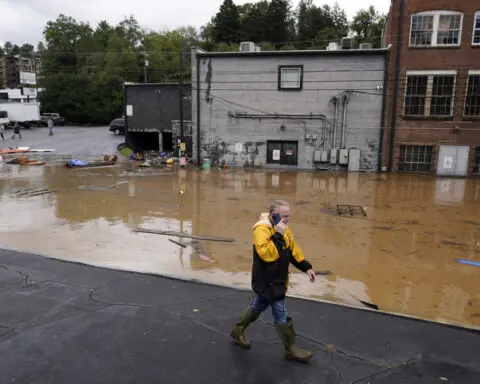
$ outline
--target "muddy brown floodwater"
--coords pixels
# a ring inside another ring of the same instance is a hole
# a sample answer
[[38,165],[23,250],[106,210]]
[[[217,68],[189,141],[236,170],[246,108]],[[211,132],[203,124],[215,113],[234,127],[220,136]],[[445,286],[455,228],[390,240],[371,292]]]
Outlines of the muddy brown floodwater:
[[[294,212],[290,225],[297,240],[316,269],[332,271],[330,276],[319,276],[316,283],[310,285],[305,275],[296,272],[292,275],[290,294],[357,306],[361,300],[377,305],[381,310],[480,329],[480,268],[458,263],[455,259],[480,260],[480,179],[438,179],[421,175],[403,175],[304,173],[255,170],[206,171],[170,169],[133,169],[133,164],[122,164],[112,168],[73,170],[61,166],[23,167],[0,164],[0,246],[105,267],[197,279],[248,288],[250,284],[252,226],[271,200],[278,198],[291,200]],[[233,238],[235,243],[209,242],[132,232],[137,227]],[[337,215],[336,204],[365,206],[367,215],[345,217]],[[54,190],[50,193],[33,195],[23,192],[25,188]]]

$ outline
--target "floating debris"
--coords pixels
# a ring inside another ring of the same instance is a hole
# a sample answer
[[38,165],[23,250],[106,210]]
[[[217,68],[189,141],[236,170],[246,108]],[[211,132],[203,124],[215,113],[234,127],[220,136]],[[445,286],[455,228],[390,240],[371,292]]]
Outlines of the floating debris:
[[31,197],[38,196],[51,193],[55,191],[56,190],[51,190],[47,188],[34,189],[32,188],[20,188],[22,189],[17,189],[12,192],[18,197]]
[[480,262],[473,261],[469,260],[457,259],[456,262],[467,265],[470,265],[480,267]]
[[366,207],[365,207],[358,205],[343,205],[337,204],[337,214],[340,216],[367,216],[366,213]]
[[326,276],[331,275],[333,274],[329,271],[317,271],[316,270],[315,275],[320,276]]
[[186,245],[171,239],[168,239],[169,241],[175,244],[180,246],[180,247],[184,248],[188,247]]
[[138,228],[136,228],[132,231],[137,232],[162,235],[178,237],[189,238],[193,239],[209,241],[228,242],[235,242],[234,239],[209,236],[199,235],[190,234],[182,232],[166,231],[153,230]]

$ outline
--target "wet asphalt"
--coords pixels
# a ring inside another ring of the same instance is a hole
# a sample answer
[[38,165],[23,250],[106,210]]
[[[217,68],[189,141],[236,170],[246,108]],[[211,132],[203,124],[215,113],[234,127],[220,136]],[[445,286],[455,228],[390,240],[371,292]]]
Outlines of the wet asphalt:
[[0,138],[0,148],[6,148],[12,146],[27,146],[37,149],[55,149],[55,154],[60,155],[85,156],[97,156],[116,153],[118,144],[124,142],[124,136],[116,136],[109,130],[107,126],[93,127],[65,126],[54,127],[54,136],[49,136],[49,132],[48,128],[21,129],[22,139],[12,139],[13,132],[9,129],[6,133],[4,142]]
[[29,254],[0,250],[0,379],[0,383],[208,383],[393,383],[454,383],[467,384],[480,383],[480,332],[384,314],[377,312],[297,299],[288,299],[287,305],[296,325],[299,345],[313,350],[315,356],[312,362],[304,364],[285,361],[268,312],[247,330],[253,345],[251,350],[243,350],[232,343],[228,335],[238,313],[251,298],[249,292],[143,274],[104,269],[50,259]]

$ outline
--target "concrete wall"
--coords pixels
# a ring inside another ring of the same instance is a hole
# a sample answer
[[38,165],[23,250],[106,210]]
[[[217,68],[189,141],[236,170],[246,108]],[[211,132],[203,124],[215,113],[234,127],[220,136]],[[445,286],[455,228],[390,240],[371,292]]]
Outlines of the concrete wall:
[[[200,125],[197,121],[197,90],[196,51],[192,51],[192,102],[194,157],[197,158],[197,127],[200,126],[200,158],[209,158],[213,161],[224,161],[234,166],[254,165],[266,166],[266,141],[271,140],[287,140],[298,141],[298,168],[314,169],[313,154],[315,149],[332,147],[334,107],[330,101],[332,97],[352,89],[346,121],[345,146],[361,148],[361,170],[377,170],[382,106],[382,91],[376,87],[383,86],[385,65],[385,51],[378,51],[341,53],[325,51],[314,54],[287,52],[270,54],[265,52],[254,54],[199,54],[200,76]],[[303,90],[278,90],[278,65],[304,65]],[[231,117],[235,113],[264,114],[325,115],[328,120],[290,119],[247,119]],[[340,147],[340,130],[341,120],[339,118],[336,147]],[[317,141],[305,140],[306,135],[318,136]],[[237,143],[242,143],[242,150],[239,154],[235,148]],[[339,117],[343,114],[340,108]]]

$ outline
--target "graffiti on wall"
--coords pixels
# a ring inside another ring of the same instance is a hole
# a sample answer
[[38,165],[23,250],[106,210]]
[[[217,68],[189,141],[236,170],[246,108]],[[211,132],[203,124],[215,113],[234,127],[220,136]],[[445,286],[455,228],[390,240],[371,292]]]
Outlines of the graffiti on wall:
[[202,148],[203,152],[203,157],[210,158],[212,164],[217,165],[224,164],[232,166],[257,167],[263,166],[266,155],[266,146],[265,142],[226,142],[217,138],[209,143],[204,144]]

